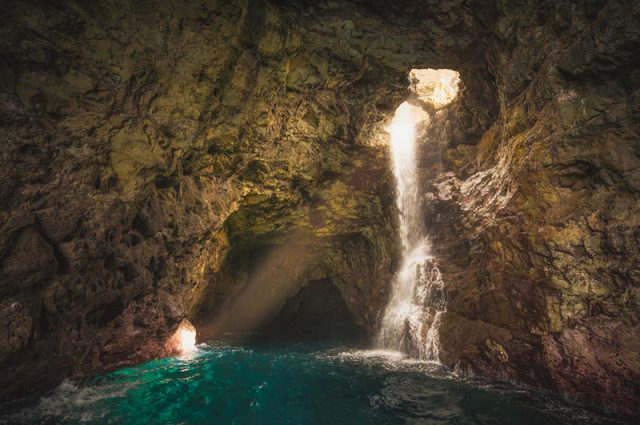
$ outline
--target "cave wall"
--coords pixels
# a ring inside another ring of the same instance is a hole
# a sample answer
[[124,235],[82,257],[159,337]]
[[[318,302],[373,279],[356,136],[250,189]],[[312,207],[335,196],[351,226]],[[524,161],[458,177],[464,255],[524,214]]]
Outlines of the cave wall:
[[638,326],[640,317],[640,219],[639,64],[640,32],[637,25],[640,9],[634,2],[595,2],[547,4],[543,2],[497,2],[496,20],[485,53],[497,94],[498,116],[480,137],[468,133],[463,99],[444,112],[424,142],[422,159],[426,217],[450,301],[441,329],[443,363],[462,370],[550,389],[568,396],[637,416],[640,397],[640,343]]
[[[310,280],[329,279],[339,288],[355,321],[371,333],[385,300],[396,256],[393,187],[380,127],[406,95],[406,72],[411,68],[449,68],[459,71],[464,85],[457,102],[443,112],[426,143],[422,161],[427,222],[446,284],[450,307],[441,330],[443,363],[479,373],[544,387],[630,413],[638,404],[638,369],[638,141],[638,6],[631,1],[381,1],[124,1],[86,2],[62,1],[7,2],[0,37],[0,321],[0,386],[3,396],[76,373],[95,373],[168,353],[165,343],[184,317],[193,320],[206,336],[217,336],[244,306],[269,286],[280,293],[263,313],[267,317]],[[278,251],[262,267],[267,272],[256,274],[252,259],[261,249]]]
[[[65,376],[101,372],[173,352],[166,342],[185,317],[197,323],[203,338],[220,335],[245,303],[272,285],[278,293],[255,321],[277,310],[309,280],[329,278],[340,290],[356,322],[371,334],[386,298],[397,251],[393,189],[385,145],[379,140],[380,126],[406,94],[405,72],[415,63],[438,63],[441,51],[456,47],[465,52],[473,38],[468,34],[436,44],[437,35],[403,28],[403,15],[394,13],[392,23],[374,7],[345,3],[242,1],[135,1],[80,2],[70,1],[7,2],[2,18],[0,101],[1,144],[0,191],[0,331],[0,392],[3,397],[56,384]],[[252,278],[250,256],[266,246],[283,247],[290,257],[275,256],[261,279]],[[459,24],[437,11],[437,26],[453,27]]]
[[[377,311],[383,306],[394,260],[393,197],[383,146],[369,143],[367,135],[405,89],[399,82],[412,55],[397,53],[399,43],[390,43],[385,35],[354,28],[353,22],[337,14],[327,27],[318,23],[302,8],[259,1],[181,2],[177,1],[17,2],[8,3],[2,16],[0,114],[1,127],[0,304],[0,388],[3,396],[54,384],[69,374],[95,373],[171,353],[165,344],[182,319],[215,320],[247,283],[243,257],[262,246],[297,244],[288,261],[299,266],[296,272],[272,277],[281,283],[281,304],[308,278],[334,277],[359,324],[371,332]],[[360,45],[377,45],[365,52]]]

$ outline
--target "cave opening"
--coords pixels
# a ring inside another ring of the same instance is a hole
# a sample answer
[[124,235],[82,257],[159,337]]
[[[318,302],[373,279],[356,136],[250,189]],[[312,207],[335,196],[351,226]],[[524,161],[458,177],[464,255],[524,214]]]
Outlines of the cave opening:
[[321,342],[333,344],[364,344],[366,340],[366,332],[356,324],[340,291],[328,277],[310,281],[293,296],[288,299],[277,314],[257,329],[257,340],[263,340],[285,342]]
[[[356,423],[434,420],[472,422],[488,415],[487,423],[502,423],[510,407],[503,392],[477,394],[483,408],[469,402],[469,391],[451,374],[452,391],[426,381],[398,379],[397,366],[425,363],[547,390],[612,410],[640,416],[640,372],[638,356],[640,186],[639,101],[640,1],[550,2],[372,0],[122,1],[93,2],[8,0],[3,14],[0,65],[0,280],[0,423],[66,422],[70,415],[116,421],[128,405],[142,421],[161,422],[159,405],[176,413],[171,423],[198,423],[207,416],[226,423],[305,422],[317,414],[326,422]],[[57,401],[72,408],[55,417],[5,416],[5,398],[39,395],[66,379],[53,400],[32,403],[35,408]],[[371,356],[393,352],[393,372],[370,380]],[[508,421],[567,423],[526,407]],[[71,402],[96,391],[115,396],[95,405]],[[95,375],[135,366],[106,378],[106,388]],[[148,360],[180,353],[189,354],[146,364]],[[299,355],[307,344],[322,354]],[[360,401],[362,416],[350,416]]]
[[[324,242],[318,245],[319,238],[311,233],[291,230],[289,235],[278,233],[262,235],[259,243],[254,240],[257,236],[246,224],[260,213],[258,203],[253,209],[245,211],[244,219],[230,222],[233,243],[225,267],[228,271],[217,279],[226,286],[236,288],[224,306],[219,303],[222,294],[215,291],[202,298],[201,311],[195,321],[200,342],[216,338],[251,334],[261,340],[295,341],[304,340],[320,340],[339,343],[348,342],[371,343],[371,337],[380,331],[377,319],[370,320],[367,327],[356,325],[350,310],[354,308],[353,297],[342,294],[338,286],[329,278],[311,279],[301,286],[300,282],[321,262],[324,254],[317,250]],[[439,151],[439,147],[431,144],[427,133],[431,124],[440,121],[440,112],[457,99],[461,85],[460,72],[448,69],[412,68],[406,73],[407,82],[405,100],[397,108],[385,127],[381,129],[378,137],[387,138],[391,164],[382,161],[382,166],[391,171],[386,178],[391,182],[396,181],[396,205],[399,223],[396,236],[386,236],[391,240],[397,237],[402,246],[403,266],[398,270],[399,276],[410,274],[416,266],[427,267],[426,262],[431,260],[428,241],[423,226],[422,201],[418,199],[421,173],[418,157],[428,151]],[[433,323],[433,311],[427,319],[421,310],[420,301],[410,299],[417,288],[412,287],[403,292],[411,293],[400,304],[413,306],[415,311],[406,310],[398,318],[406,327],[407,315],[414,313],[415,321]],[[372,263],[363,265],[363,271],[373,268]],[[442,292],[441,288],[429,288],[428,292]],[[339,180],[340,173],[334,173],[333,179]],[[405,276],[408,282],[415,277]]]
[[[366,341],[371,329],[357,322],[352,295],[348,292],[342,293],[345,282],[331,279],[331,272],[322,261],[324,242],[306,233],[294,231],[280,240],[272,239],[264,244],[236,246],[228,256],[223,272],[209,288],[210,292],[202,296],[202,303],[194,313],[194,323],[198,332],[198,341],[226,340],[268,343],[320,342],[335,345],[362,346]],[[221,292],[217,291],[218,285],[234,288],[232,294],[226,295],[228,302],[220,304]],[[346,249],[354,249],[351,240]],[[370,268],[368,263],[363,267]]]
[[423,69],[415,68],[409,72],[410,90],[422,101],[433,106],[436,110],[448,105],[455,99],[458,94],[461,80],[459,72],[451,69],[439,69],[427,68]]

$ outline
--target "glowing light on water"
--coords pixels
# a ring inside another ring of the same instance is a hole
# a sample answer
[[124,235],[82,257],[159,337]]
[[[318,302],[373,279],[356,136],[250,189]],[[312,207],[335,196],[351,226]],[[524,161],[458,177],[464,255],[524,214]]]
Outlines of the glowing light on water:
[[[396,179],[396,202],[399,213],[399,231],[402,244],[402,261],[393,283],[391,298],[384,314],[378,340],[379,346],[403,351],[427,360],[439,361],[439,325],[446,306],[442,278],[435,261],[429,252],[429,243],[423,224],[422,208],[418,177],[417,146],[419,128],[429,126],[430,115],[419,106],[405,101],[398,107],[388,128],[393,172]],[[459,79],[457,72],[446,70],[430,70],[412,70],[410,74],[411,88],[422,101],[430,103],[436,109],[448,104],[456,96]]]

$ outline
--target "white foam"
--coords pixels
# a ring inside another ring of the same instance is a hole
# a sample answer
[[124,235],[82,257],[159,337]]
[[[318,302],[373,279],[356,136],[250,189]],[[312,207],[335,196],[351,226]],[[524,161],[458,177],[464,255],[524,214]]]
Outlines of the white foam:
[[106,415],[107,411],[96,406],[99,401],[112,398],[125,396],[135,383],[111,385],[87,386],[79,385],[69,380],[64,380],[50,395],[40,398],[36,406],[20,410],[10,415],[0,418],[0,423],[18,423],[41,422],[44,418],[53,419],[61,422],[68,421],[83,423],[91,423]]

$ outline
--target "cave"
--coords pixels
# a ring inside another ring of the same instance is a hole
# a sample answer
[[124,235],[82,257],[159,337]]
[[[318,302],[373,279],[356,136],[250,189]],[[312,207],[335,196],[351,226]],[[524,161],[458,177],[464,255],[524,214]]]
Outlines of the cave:
[[[198,423],[215,412],[223,423],[263,423],[270,411],[275,423],[303,423],[318,414],[317,423],[401,423],[437,418],[443,422],[526,423],[633,423],[640,414],[640,65],[640,3],[629,0],[604,1],[230,0],[185,1],[163,0],[81,2],[70,0],[6,1],[3,8],[0,63],[0,423],[55,423],[89,417],[135,422],[126,407],[152,408],[136,402],[124,376],[167,377],[141,383],[137,391],[153,391],[163,382],[165,408],[145,411],[153,423]],[[115,409],[102,411],[102,404],[65,402],[109,392]],[[494,389],[492,382],[521,387],[524,397]],[[453,371],[458,380],[445,385],[438,378]]]
[[363,344],[366,340],[366,332],[354,322],[351,314],[339,290],[330,280],[325,278],[309,282],[304,286],[292,297],[286,300],[280,311],[257,330],[259,339],[269,341],[308,341],[349,344],[354,345]]

